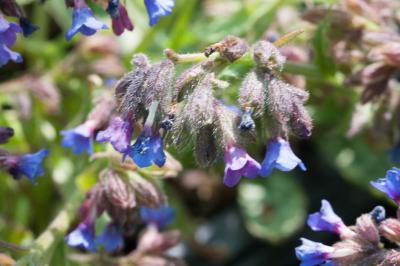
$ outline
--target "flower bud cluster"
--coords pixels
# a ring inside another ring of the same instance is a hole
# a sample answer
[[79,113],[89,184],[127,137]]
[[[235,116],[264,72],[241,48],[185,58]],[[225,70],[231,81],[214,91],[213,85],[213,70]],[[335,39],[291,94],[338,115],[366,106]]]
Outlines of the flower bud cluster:
[[[334,265],[338,266],[363,265],[396,265],[400,263],[400,222],[399,217],[395,218],[386,218],[385,209],[380,206],[375,207],[370,213],[364,214],[358,217],[354,226],[346,226],[340,217],[336,215],[328,201],[322,199],[322,206],[319,212],[310,214],[307,222],[311,229],[315,231],[326,231],[340,235],[340,240],[330,246],[315,242],[306,239],[302,239],[302,245],[296,248],[296,255],[303,265]],[[400,196],[400,169],[394,168],[387,172],[386,177],[370,183],[376,188],[384,193],[399,204]]]

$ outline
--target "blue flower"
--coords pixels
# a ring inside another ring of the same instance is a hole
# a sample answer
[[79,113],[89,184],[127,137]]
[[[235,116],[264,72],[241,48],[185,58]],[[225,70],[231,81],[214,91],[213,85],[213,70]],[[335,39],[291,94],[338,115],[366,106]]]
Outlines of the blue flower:
[[22,56],[18,53],[13,51],[10,49],[5,45],[0,43],[0,67],[6,64],[11,60],[17,63],[21,63],[23,60]]
[[295,249],[296,256],[301,262],[300,266],[310,266],[319,265],[325,262],[328,262],[332,255],[334,248],[320,243],[301,238],[302,245]]
[[279,137],[278,138],[270,140],[267,147],[267,151],[264,159],[261,165],[260,175],[265,177],[271,174],[274,167],[282,171],[289,171],[293,170],[297,166],[299,166],[301,170],[305,171],[306,168],[302,161],[294,154],[290,146],[289,142]]
[[112,252],[118,249],[118,248],[122,247],[123,243],[123,239],[121,229],[115,225],[111,224],[109,224],[100,235],[96,238],[95,243],[96,249],[99,250],[102,246],[106,252]]
[[171,223],[174,219],[176,215],[175,210],[172,208],[165,205],[157,209],[158,208],[153,208],[141,207],[140,210],[140,215],[142,219],[145,223],[150,224],[156,225],[159,229],[163,228]]
[[158,23],[159,17],[169,15],[172,11],[173,6],[174,8],[174,0],[144,0],[145,4],[149,17],[149,25],[152,26]]
[[9,59],[17,63],[19,63],[23,61],[23,60],[20,54],[13,51],[8,47],[10,47],[15,44],[17,36],[16,36],[18,32],[22,32],[22,30],[19,25],[18,25],[14,23],[9,23],[4,17],[0,15],[0,67],[8,63]]
[[65,240],[69,246],[79,248],[83,248],[89,251],[95,252],[94,251],[96,250],[94,240],[94,229],[93,225],[90,225],[83,222],[84,223],[80,223],[78,227],[67,235],[65,238]]
[[145,126],[134,144],[130,147],[129,152],[130,156],[136,164],[138,166],[142,168],[145,167],[151,166],[153,163],[160,167],[164,165],[166,160],[166,156],[163,150],[163,146],[161,137],[157,132],[152,130],[151,127],[147,127]]
[[399,205],[400,205],[400,169],[393,167],[392,169],[387,171],[385,178],[381,178],[379,179],[375,182],[371,181],[370,184],[382,192],[387,194],[387,196],[393,200]]
[[30,35],[38,29],[39,29],[39,27],[31,23],[28,19],[24,17],[20,17],[19,19],[19,23],[22,29],[23,33],[24,36],[26,37]]
[[0,15],[0,43],[1,43],[9,47],[15,44],[16,40],[16,37],[17,33],[23,32],[20,26],[14,23],[9,23],[4,17]]
[[71,40],[74,35],[78,32],[87,36],[90,36],[96,33],[97,30],[104,29],[108,29],[107,25],[100,21],[95,18],[90,8],[85,6],[78,8],[74,8],[72,22],[72,24],[66,34],[66,38],[68,41]]
[[122,153],[126,153],[129,148],[131,140],[133,130],[132,123],[124,120],[119,117],[114,117],[111,121],[107,129],[103,131],[97,132],[96,140],[101,143],[108,141],[110,141],[114,148],[116,150]]
[[320,212],[312,213],[308,218],[307,223],[310,228],[315,231],[326,231],[335,233],[339,234],[348,228],[346,226],[340,217],[336,215],[331,206],[329,202],[322,199]]
[[92,138],[93,134],[93,130],[85,123],[73,129],[69,130],[61,131],[61,135],[63,135],[62,144],[63,147],[68,147],[72,148],[72,152],[75,154],[80,154],[86,151],[89,155],[93,154],[93,140]]
[[16,179],[20,179],[23,174],[32,182],[32,184],[36,184],[35,177],[39,176],[43,176],[44,172],[43,170],[42,163],[43,159],[49,154],[49,150],[45,149],[41,149],[41,150],[33,154],[27,154],[20,157],[14,156],[10,156],[5,160],[5,164],[8,168],[9,173]]

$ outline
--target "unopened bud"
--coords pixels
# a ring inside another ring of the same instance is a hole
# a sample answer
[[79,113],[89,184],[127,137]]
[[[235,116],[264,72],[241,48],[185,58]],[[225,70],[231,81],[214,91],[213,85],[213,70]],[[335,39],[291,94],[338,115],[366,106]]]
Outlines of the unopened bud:
[[389,75],[390,76],[393,71],[393,67],[387,65],[383,63],[377,62],[379,63],[373,63],[367,66],[362,70],[361,75],[361,79],[363,84],[365,85],[378,82],[387,79]]
[[134,190],[130,184],[126,177],[122,176],[114,170],[106,169],[100,175],[100,183],[104,191],[105,196],[111,204],[118,208],[127,209],[132,208],[136,206],[136,202]]
[[239,98],[238,100],[240,105],[243,110],[247,107],[252,107],[253,109],[254,117],[259,117],[263,115],[265,107],[266,98],[264,86],[263,81],[259,79],[258,75],[256,70],[252,70],[246,77],[243,82],[240,88],[239,94]]
[[149,70],[146,82],[144,86],[144,93],[143,103],[147,110],[149,108],[153,101],[158,101],[162,110],[167,113],[171,99],[169,93],[170,87],[174,73],[175,67],[174,63],[170,59],[165,59],[154,65]]
[[252,110],[250,107],[246,108],[241,117],[241,120],[239,125],[239,129],[243,132],[254,130],[255,126],[255,123],[251,116],[253,111]]
[[392,249],[385,252],[383,262],[382,260],[379,264],[379,266],[393,266],[400,265],[400,253],[398,250]]
[[356,232],[363,238],[369,242],[374,245],[378,245],[380,238],[378,229],[370,214],[364,214],[358,218],[356,222]]
[[295,102],[294,103],[292,116],[291,123],[290,121],[291,128],[296,135],[302,138],[307,138],[311,136],[312,132],[312,119],[311,117],[303,105],[299,103]]
[[400,44],[398,43],[391,43],[382,48],[381,53],[383,54],[385,62],[390,65],[398,67],[400,67]]
[[338,242],[333,245],[334,249],[332,256],[332,261],[337,265],[344,265],[348,266],[353,265],[359,265],[356,263],[367,256],[372,250],[371,246],[365,239],[358,237],[352,237],[354,238],[349,238],[343,241]]
[[272,44],[272,43],[265,41],[260,41],[253,45],[253,57],[258,67],[262,68],[282,70],[283,66],[286,61],[286,58],[280,53],[279,49]]
[[142,177],[135,173],[131,172],[130,175],[130,185],[134,188],[136,200],[137,204],[152,208],[157,208],[165,202],[165,195],[155,184],[148,180]]
[[143,85],[146,79],[150,65],[147,57],[143,54],[139,54],[134,56],[132,63],[136,68],[132,71],[127,74],[120,80],[116,86],[115,91],[115,95],[117,100],[118,110],[121,114],[124,119],[131,119],[133,120],[139,118],[144,111],[140,112],[140,105],[142,100],[143,90]]
[[207,167],[211,165],[215,160],[217,156],[217,147],[216,140],[214,135],[214,131],[213,127],[209,125],[199,129],[197,136],[196,134],[195,155],[198,164],[203,167]]
[[7,143],[10,138],[13,137],[14,133],[14,130],[11,128],[10,127],[0,126],[0,144],[4,144]]
[[379,230],[383,236],[384,237],[389,240],[393,242],[400,243],[400,221],[396,219],[392,218],[388,218],[380,223],[379,228]]
[[223,39],[221,43],[223,48],[219,51],[221,55],[222,56],[228,60],[228,61],[233,62],[235,61],[244,55],[248,50],[248,45],[246,41],[242,39],[235,36],[228,36]]
[[370,214],[372,218],[376,223],[380,223],[382,221],[386,218],[386,212],[384,207],[380,206],[376,206],[369,214]]

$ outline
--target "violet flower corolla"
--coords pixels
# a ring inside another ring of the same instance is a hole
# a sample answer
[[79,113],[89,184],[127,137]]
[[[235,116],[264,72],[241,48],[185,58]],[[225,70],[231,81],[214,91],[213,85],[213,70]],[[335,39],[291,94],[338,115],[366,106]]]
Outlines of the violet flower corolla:
[[174,8],[174,0],[144,0],[145,5],[149,16],[149,25],[152,26],[158,23],[159,19],[159,17],[164,16],[168,16],[172,11],[173,6]]
[[71,148],[74,154],[81,154],[86,151],[89,155],[93,155],[93,138],[95,127],[95,122],[89,120],[84,123],[72,129],[68,130],[61,131],[61,135],[63,136],[62,142],[62,146]]
[[75,0],[74,11],[73,9],[72,25],[68,30],[66,34],[66,38],[68,41],[71,40],[74,35],[79,32],[84,35],[89,36],[96,34],[97,30],[104,29],[108,29],[107,25],[100,21],[95,18],[91,10],[87,5],[84,0]]
[[289,171],[293,170],[297,166],[299,166],[301,170],[305,171],[307,169],[303,163],[293,152],[288,141],[280,137],[274,138],[276,139],[271,139],[268,144],[266,153],[265,157],[261,165],[260,175],[264,177],[269,176],[274,168],[276,168],[282,171]]
[[166,205],[163,205],[158,208],[153,208],[143,207],[145,206],[140,207],[140,215],[142,219],[146,224],[150,224],[155,225],[158,229],[162,229],[168,225],[175,219],[176,213],[174,209]]
[[225,168],[224,175],[224,184],[229,187],[232,187],[238,184],[242,176],[249,178],[256,178],[261,168],[260,164],[247,154],[247,152],[242,148],[235,144],[230,144],[225,148],[224,155]]
[[400,202],[400,169],[393,167],[392,169],[387,171],[385,178],[381,178],[376,181],[377,182],[371,181],[370,183],[371,185],[380,191],[384,193],[390,198],[395,201],[399,206]]
[[312,241],[301,237],[302,245],[295,249],[296,257],[301,261],[300,266],[312,266],[319,265],[325,263],[329,263],[329,265],[334,265],[330,261],[334,248],[321,243]]
[[2,164],[7,168],[9,173],[17,180],[21,179],[22,176],[26,176],[30,180],[32,184],[36,184],[36,176],[43,176],[44,174],[42,163],[44,158],[49,154],[49,149],[42,149],[37,152],[33,154],[27,154],[20,156],[9,155],[4,158]]
[[113,145],[114,149],[122,153],[126,153],[128,151],[131,141],[133,129],[132,122],[124,120],[120,117],[116,115],[111,121],[107,129],[104,130],[97,133],[96,141],[103,143],[108,141]]
[[94,244],[95,244],[97,250],[99,250],[102,248],[107,252],[112,252],[122,247],[124,242],[123,243],[122,229],[118,226],[113,224],[113,223],[109,223],[100,235],[94,240]]
[[0,67],[6,64],[11,60],[17,63],[21,63],[23,60],[21,55],[11,50],[10,47],[16,43],[17,33],[21,33],[22,31],[21,27],[17,24],[8,22],[1,14],[0,16]]

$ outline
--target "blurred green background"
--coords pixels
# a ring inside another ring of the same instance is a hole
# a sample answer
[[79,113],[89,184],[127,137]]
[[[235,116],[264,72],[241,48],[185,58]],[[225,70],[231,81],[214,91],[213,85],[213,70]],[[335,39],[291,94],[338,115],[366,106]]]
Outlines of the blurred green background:
[[[13,127],[16,133],[13,139],[3,147],[15,153],[33,152],[43,147],[51,149],[51,155],[45,161],[45,176],[38,179],[38,185],[33,186],[25,179],[17,182],[4,172],[0,172],[0,239],[22,245],[27,245],[44,230],[74,191],[83,192],[95,182],[103,162],[89,162],[87,155],[74,156],[70,151],[60,146],[60,131],[78,125],[90,110],[92,98],[106,87],[100,85],[99,79],[120,78],[130,67],[130,60],[133,53],[144,52],[155,62],[163,57],[163,49],[170,48],[180,53],[197,52],[231,34],[244,38],[250,43],[265,37],[268,32],[274,32],[278,35],[302,28],[306,31],[290,44],[301,48],[311,57],[308,63],[288,66],[284,71],[306,75],[306,87],[311,96],[307,106],[314,120],[314,132],[309,140],[291,140],[292,147],[309,169],[305,172],[295,170],[289,173],[274,172],[269,178],[241,182],[237,188],[227,189],[222,186],[223,166],[222,159],[214,168],[197,170],[190,147],[184,150],[169,149],[184,166],[184,172],[176,179],[164,182],[172,205],[178,209],[178,218],[173,226],[183,231],[184,243],[171,252],[185,256],[189,265],[298,265],[293,249],[299,245],[301,236],[329,243],[336,238],[326,233],[314,233],[304,225],[307,214],[319,209],[321,199],[328,199],[347,224],[352,224],[358,215],[369,211],[378,204],[386,206],[389,214],[394,212],[394,207],[369,186],[369,181],[383,176],[393,164],[388,160],[387,151],[391,146],[385,141],[378,141],[367,132],[363,132],[352,138],[346,137],[354,107],[358,100],[358,92],[343,84],[344,76],[336,68],[328,52],[329,42],[326,36],[326,25],[313,26],[300,18],[300,13],[308,8],[307,3],[331,5],[337,1],[253,0],[215,0],[191,1],[177,0],[172,15],[161,19],[155,27],[149,28],[143,1],[126,1],[127,8],[136,30],[115,38],[108,29],[88,39],[76,36],[71,43],[65,41],[64,34],[70,23],[72,11],[65,8],[63,1],[49,0],[42,6],[28,0],[16,1],[23,4],[28,16],[41,29],[28,38],[20,38],[14,49],[24,56],[24,64],[10,64],[0,69],[0,124]],[[231,87],[219,95],[229,103],[236,103],[238,86],[249,67],[237,64],[223,71],[220,77],[231,82]],[[264,156],[266,140],[260,140],[248,147],[250,154],[260,162]],[[76,252],[62,243],[55,254],[62,261],[67,254]],[[92,6],[97,16],[109,22],[105,12],[98,7]],[[5,250],[17,259],[21,254]],[[67,259],[64,265],[75,265]],[[96,150],[102,150],[97,143]]]

